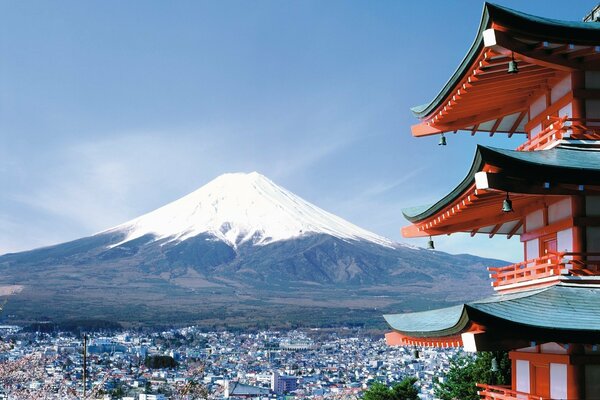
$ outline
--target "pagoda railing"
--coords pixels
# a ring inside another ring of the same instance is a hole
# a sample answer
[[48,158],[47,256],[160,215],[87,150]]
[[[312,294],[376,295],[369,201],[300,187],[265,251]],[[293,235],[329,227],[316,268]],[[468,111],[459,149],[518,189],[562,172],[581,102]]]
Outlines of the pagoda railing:
[[551,143],[560,140],[568,138],[580,140],[600,140],[600,119],[592,119],[559,117],[547,117],[547,121],[553,121],[547,127],[524,143],[517,148],[518,151],[528,151],[542,149]]
[[524,392],[517,391],[511,390],[509,386],[497,386],[477,383],[477,387],[482,390],[478,390],[478,394],[482,400],[512,400],[516,399],[523,400],[549,400],[551,399],[542,396],[529,394]]
[[493,287],[499,287],[555,276],[593,276],[600,275],[600,253],[564,252],[553,252],[538,258],[528,260],[502,267],[488,267]]

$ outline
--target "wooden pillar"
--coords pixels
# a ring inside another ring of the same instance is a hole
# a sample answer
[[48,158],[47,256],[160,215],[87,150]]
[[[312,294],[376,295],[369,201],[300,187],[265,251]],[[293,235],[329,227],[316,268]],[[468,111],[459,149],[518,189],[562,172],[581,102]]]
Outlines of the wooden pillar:
[[[586,226],[579,223],[576,223],[573,227],[573,252],[579,252],[583,253],[587,252],[586,233]],[[571,200],[572,210],[572,214],[575,219],[586,216],[586,199],[584,195],[571,196]],[[573,258],[577,260],[585,261],[585,257],[577,256]]]
[[585,365],[577,365],[569,364],[567,367],[567,392],[568,400],[580,400],[585,398]]
[[516,360],[513,356],[513,351],[509,352],[509,357],[511,360],[511,389],[513,390],[517,390],[517,377]]
[[[585,99],[578,97],[574,96],[572,102],[573,118],[586,118],[585,105]],[[585,71],[576,71],[571,73],[572,87],[574,91],[578,89],[585,89]]]
[[[568,400],[577,400],[586,398],[585,387],[585,364],[577,363],[575,364],[571,361],[567,366],[567,394]],[[585,351],[583,345],[579,344],[570,344],[569,349],[569,355],[583,355]]]

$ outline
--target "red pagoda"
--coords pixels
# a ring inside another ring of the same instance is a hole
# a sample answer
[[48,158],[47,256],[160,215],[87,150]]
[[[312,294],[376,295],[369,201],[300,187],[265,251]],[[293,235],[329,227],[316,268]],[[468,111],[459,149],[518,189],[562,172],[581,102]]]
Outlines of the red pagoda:
[[595,22],[598,12],[592,12],[584,22],[567,22],[534,16],[486,3],[476,39],[458,68],[431,103],[411,109],[421,122],[411,127],[413,136],[440,135],[440,144],[445,144],[445,133],[461,131],[524,136],[524,142],[515,150],[478,146],[468,175],[449,194],[432,205],[405,210],[404,215],[412,224],[402,229],[404,237],[426,237],[462,232],[477,234],[519,236],[524,248],[524,261],[499,268],[488,268],[495,294],[489,298],[439,310],[384,316],[392,331],[385,336],[389,345],[461,346],[468,351],[508,350],[512,365],[512,383],[511,387],[479,385],[481,399],[600,399],[600,196],[600,22]]

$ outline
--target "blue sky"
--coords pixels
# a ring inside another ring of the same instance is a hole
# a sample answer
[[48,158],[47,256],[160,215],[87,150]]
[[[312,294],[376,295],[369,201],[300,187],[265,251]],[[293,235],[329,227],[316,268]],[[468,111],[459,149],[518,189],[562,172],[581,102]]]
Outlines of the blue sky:
[[[449,147],[438,147],[436,138],[411,138],[409,127],[415,122],[408,107],[430,101],[453,72],[475,37],[483,5],[480,1],[270,1],[57,1],[0,1],[0,254],[53,244],[98,232],[149,211],[198,188],[223,172],[257,171],[317,205],[374,232],[402,242],[398,229],[407,223],[401,215],[401,208],[433,202],[451,190],[466,174],[477,143],[513,148],[523,139],[463,135],[449,135]],[[454,235],[436,239],[438,249],[454,253],[464,252],[515,260],[523,256],[519,241]],[[568,20],[579,20],[594,4],[558,1],[499,1],[503,5],[534,14]],[[425,246],[424,238],[410,243]]]

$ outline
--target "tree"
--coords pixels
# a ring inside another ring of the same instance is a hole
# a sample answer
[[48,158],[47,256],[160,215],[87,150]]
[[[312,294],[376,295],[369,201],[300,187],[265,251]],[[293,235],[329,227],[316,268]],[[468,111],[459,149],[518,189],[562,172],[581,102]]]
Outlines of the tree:
[[144,365],[149,368],[154,369],[172,368],[176,368],[178,364],[171,356],[161,355],[153,355],[151,356],[147,356],[144,362]]
[[413,377],[407,377],[397,384],[392,387],[392,390],[394,394],[393,399],[412,400],[418,400],[419,391],[415,385],[417,378]]
[[[481,383],[503,385],[510,384],[511,380],[511,365],[507,352],[481,352],[474,356],[465,356],[457,357],[451,360],[450,368],[443,382],[438,384],[435,389],[435,395],[442,400],[452,400],[456,399],[467,400],[478,400],[481,398],[477,394],[477,390],[476,383]],[[492,371],[492,359],[496,358],[498,365],[498,371]]]
[[370,386],[364,393],[363,400],[419,400],[419,391],[415,385],[417,378],[413,377],[407,377],[395,384],[391,388],[382,383],[377,382]]

